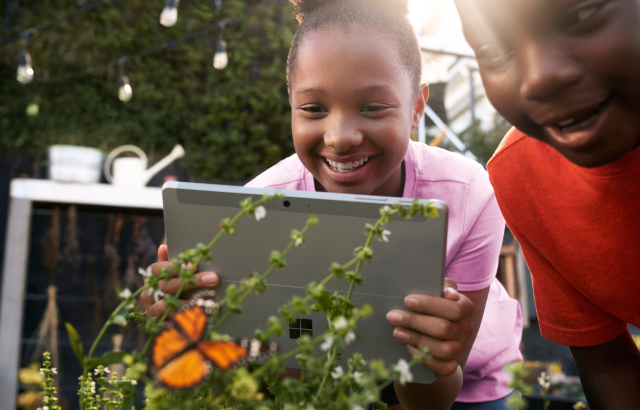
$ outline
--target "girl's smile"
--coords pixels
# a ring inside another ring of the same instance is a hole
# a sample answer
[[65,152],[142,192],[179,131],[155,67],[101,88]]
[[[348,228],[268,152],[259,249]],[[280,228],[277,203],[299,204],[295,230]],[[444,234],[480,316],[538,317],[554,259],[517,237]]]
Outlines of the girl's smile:
[[413,90],[410,74],[402,65],[393,41],[373,30],[362,28],[349,29],[326,27],[308,35],[301,46],[291,80],[292,132],[297,155],[316,180],[318,189],[333,192],[401,196],[404,187],[402,162],[408,146],[410,130],[417,125],[424,108],[424,99],[418,90]]

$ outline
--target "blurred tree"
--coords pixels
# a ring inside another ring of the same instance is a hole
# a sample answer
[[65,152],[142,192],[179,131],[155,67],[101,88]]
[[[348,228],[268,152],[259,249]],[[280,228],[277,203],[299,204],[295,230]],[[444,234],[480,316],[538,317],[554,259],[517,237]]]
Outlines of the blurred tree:
[[[465,130],[461,132],[458,136],[471,152],[477,157],[479,162],[486,166],[487,163],[491,158],[505,135],[512,126],[499,116],[496,115],[493,126],[487,129],[477,120]],[[444,149],[455,152],[459,152],[451,142],[445,138],[438,146]],[[429,143],[438,135],[427,136],[427,142]]]
[[[289,1],[275,0],[262,10],[226,27],[224,33],[229,59],[227,69],[213,69],[212,61],[218,36],[218,29],[203,37],[170,47],[152,55],[128,62],[123,66],[133,88],[133,99],[125,104],[118,99],[118,67],[114,66],[76,79],[46,83],[37,82],[75,72],[153,47],[240,14],[265,0],[180,1],[177,25],[167,29],[158,23],[165,0],[122,0],[74,18],[32,37],[29,47],[37,80],[26,86],[16,82],[17,56],[23,44],[22,40],[3,47],[0,57],[0,151],[41,154],[50,144],[71,144],[97,147],[106,151],[121,144],[135,144],[152,154],[165,154],[178,142],[187,148],[186,164],[191,173],[209,179],[243,180],[293,153],[285,69],[288,48],[297,25]],[[87,0],[42,0],[37,2],[21,2],[18,10],[13,10],[11,27],[4,26],[3,38],[73,11]]]

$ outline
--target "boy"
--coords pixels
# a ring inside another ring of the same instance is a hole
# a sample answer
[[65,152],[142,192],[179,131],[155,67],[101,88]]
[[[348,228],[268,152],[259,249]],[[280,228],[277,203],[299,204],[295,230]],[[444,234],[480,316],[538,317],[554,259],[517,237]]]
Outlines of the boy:
[[541,333],[548,339],[570,346],[591,409],[627,409],[640,407],[640,355],[627,329],[629,323],[640,327],[640,217],[640,92],[640,1],[634,0],[456,0],[467,40],[475,50],[487,95],[494,106],[515,127],[504,139],[487,168],[503,215],[522,247],[531,271]]

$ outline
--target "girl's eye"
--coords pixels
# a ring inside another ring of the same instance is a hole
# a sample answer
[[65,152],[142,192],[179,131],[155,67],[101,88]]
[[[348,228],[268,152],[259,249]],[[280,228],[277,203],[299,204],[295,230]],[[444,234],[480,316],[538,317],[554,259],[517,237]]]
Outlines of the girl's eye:
[[379,112],[385,109],[387,107],[375,105],[367,105],[369,106],[364,106],[362,109],[363,112],[368,113],[374,113]]
[[306,106],[308,107],[304,107],[301,109],[309,113],[316,114],[327,112],[328,111],[324,108],[319,106]]

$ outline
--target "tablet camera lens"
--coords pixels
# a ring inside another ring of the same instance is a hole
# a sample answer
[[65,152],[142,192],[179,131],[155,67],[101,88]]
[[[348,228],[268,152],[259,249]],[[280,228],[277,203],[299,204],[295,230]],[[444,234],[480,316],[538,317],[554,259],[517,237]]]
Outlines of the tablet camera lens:
[[289,207],[291,205],[289,201],[285,200],[283,203],[283,204],[285,207]]

